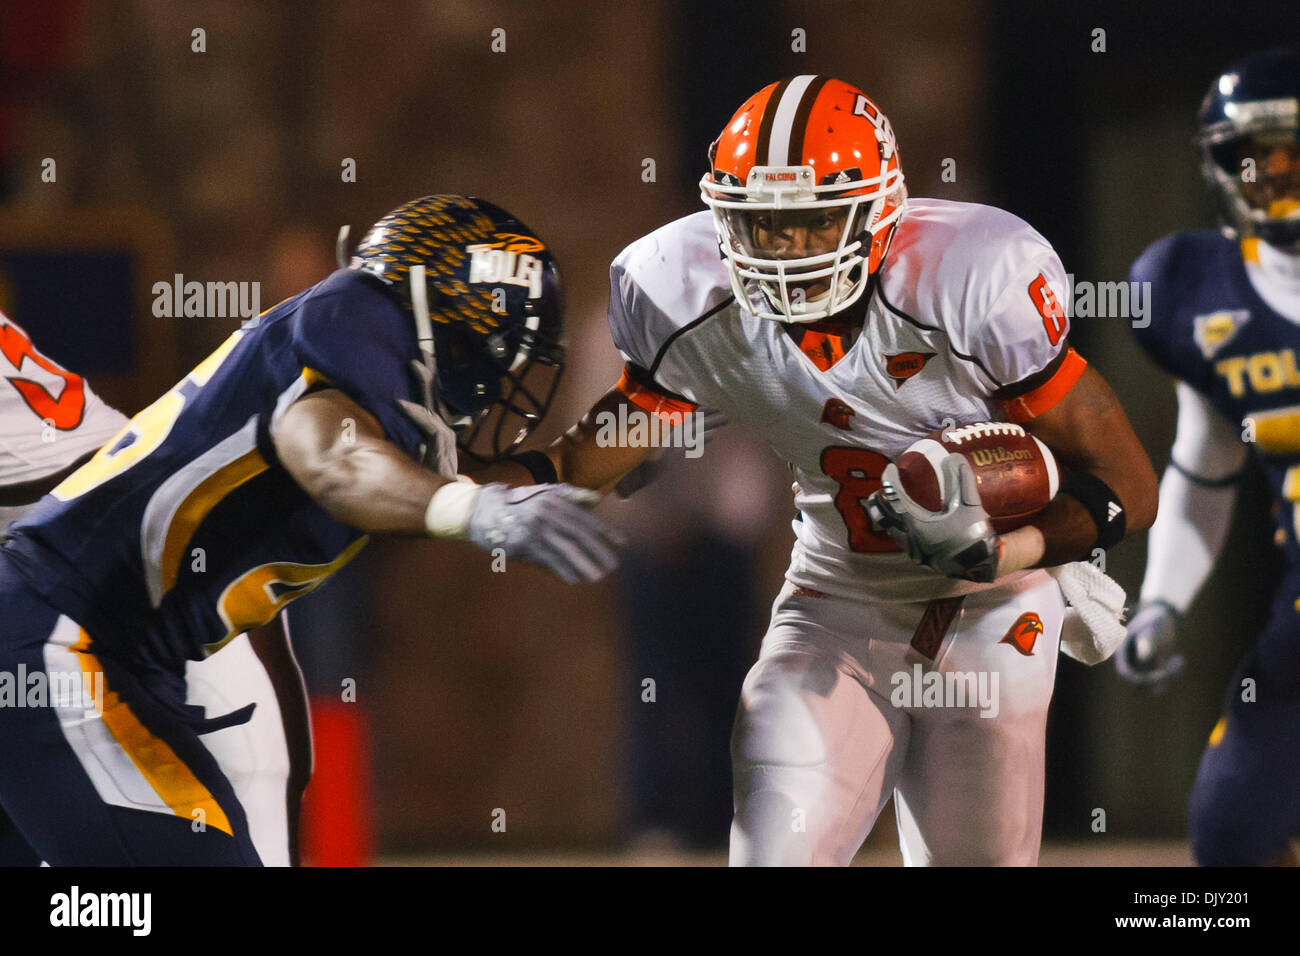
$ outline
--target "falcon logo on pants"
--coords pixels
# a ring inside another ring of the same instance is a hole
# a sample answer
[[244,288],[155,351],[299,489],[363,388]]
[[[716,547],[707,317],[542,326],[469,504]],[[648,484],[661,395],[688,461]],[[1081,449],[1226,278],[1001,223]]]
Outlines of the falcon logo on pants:
[[999,643],[1009,644],[1024,656],[1032,656],[1037,636],[1044,632],[1044,626],[1038,614],[1034,612],[1026,612],[1019,616]]

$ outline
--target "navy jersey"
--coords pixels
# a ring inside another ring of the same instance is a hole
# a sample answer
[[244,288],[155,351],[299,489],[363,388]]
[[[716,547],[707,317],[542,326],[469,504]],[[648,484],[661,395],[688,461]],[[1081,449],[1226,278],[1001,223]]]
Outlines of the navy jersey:
[[408,365],[418,354],[414,324],[371,277],[341,269],[322,282],[265,312],[257,323],[240,330],[161,398],[135,417],[91,459],[14,526],[3,553],[47,602],[83,626],[96,642],[126,657],[171,665],[210,653],[243,631],[267,623],[287,602],[312,590],[364,546],[364,534],[332,518],[298,487],[277,459],[269,430],[290,404],[314,386],[335,386],[378,419],[388,440],[415,459],[423,436],[401,411],[397,399],[420,400]]
[[1254,256],[1254,239],[1238,243],[1211,229],[1168,236],[1151,245],[1132,266],[1130,281],[1150,282],[1151,321],[1147,328],[1134,330],[1139,343],[1158,365],[1205,396],[1228,421],[1238,424],[1249,447],[1263,467],[1277,501],[1277,522],[1288,565],[1300,567],[1300,547],[1296,542],[1297,510],[1300,505],[1300,315],[1289,319],[1271,308],[1258,294],[1247,275],[1245,260]]

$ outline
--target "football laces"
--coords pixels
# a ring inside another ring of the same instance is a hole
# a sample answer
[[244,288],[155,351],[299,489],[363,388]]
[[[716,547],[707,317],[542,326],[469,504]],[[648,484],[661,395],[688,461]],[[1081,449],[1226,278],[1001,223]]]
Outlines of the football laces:
[[965,441],[991,435],[1009,435],[1024,436],[1026,433],[1022,426],[1007,422],[980,422],[945,430],[942,434],[942,440],[959,444]]

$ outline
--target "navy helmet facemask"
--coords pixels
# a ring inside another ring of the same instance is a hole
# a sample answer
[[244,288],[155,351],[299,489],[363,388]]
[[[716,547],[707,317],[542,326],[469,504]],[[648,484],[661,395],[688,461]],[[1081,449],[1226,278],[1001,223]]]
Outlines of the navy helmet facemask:
[[1233,65],[1214,81],[1199,110],[1197,143],[1202,155],[1202,174],[1218,196],[1221,216],[1230,229],[1243,236],[1254,236],[1273,246],[1295,254],[1300,252],[1300,48],[1287,48],[1252,54]]

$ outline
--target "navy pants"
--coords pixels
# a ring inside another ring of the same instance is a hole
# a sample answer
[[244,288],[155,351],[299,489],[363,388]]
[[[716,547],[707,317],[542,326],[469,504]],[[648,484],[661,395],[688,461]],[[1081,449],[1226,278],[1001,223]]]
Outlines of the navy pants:
[[1300,571],[1285,576],[1267,624],[1251,653],[1244,659],[1228,689],[1223,719],[1215,729],[1200,765],[1188,806],[1189,835],[1195,860],[1203,866],[1259,865],[1273,862],[1288,849],[1291,838],[1300,831],[1300,608]]
[[0,865],[35,864],[98,866],[151,865],[259,865],[244,814],[231,786],[200,739],[203,723],[184,703],[184,682],[180,674],[127,661],[96,645],[91,636],[36,595],[0,549],[0,809]]

